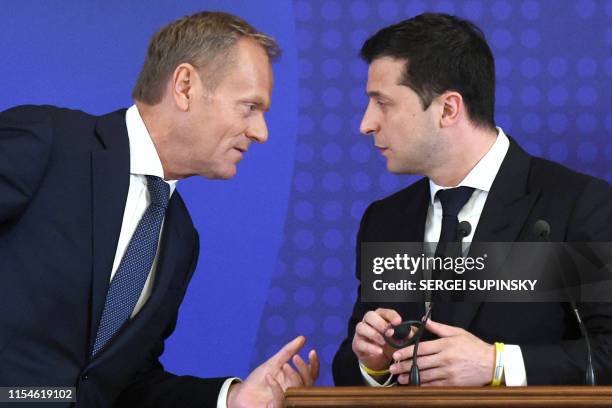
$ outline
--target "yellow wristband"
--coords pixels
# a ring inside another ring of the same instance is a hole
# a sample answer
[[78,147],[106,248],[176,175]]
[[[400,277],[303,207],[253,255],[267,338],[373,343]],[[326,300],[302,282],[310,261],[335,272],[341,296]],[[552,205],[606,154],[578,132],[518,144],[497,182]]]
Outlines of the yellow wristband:
[[366,373],[372,376],[377,376],[390,374],[389,368],[382,370],[374,370],[369,368],[362,363],[361,364],[360,362],[361,366]]
[[491,386],[500,386],[502,381],[504,364],[503,359],[504,343],[495,342],[495,365],[493,374],[493,378],[491,382]]

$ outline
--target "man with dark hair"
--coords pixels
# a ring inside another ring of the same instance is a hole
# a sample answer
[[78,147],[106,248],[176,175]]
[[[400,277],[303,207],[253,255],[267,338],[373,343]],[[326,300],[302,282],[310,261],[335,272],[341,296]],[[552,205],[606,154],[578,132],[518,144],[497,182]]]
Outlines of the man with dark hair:
[[[360,278],[360,245],[364,242],[444,242],[458,235],[458,221],[468,221],[473,227],[463,242],[495,242],[536,241],[532,228],[537,220],[548,220],[553,227],[550,235],[551,241],[612,241],[612,189],[608,183],[527,154],[494,123],[494,60],[482,32],[470,22],[449,15],[426,13],[383,29],[365,42],[360,54],[369,64],[367,88],[369,103],[361,123],[362,133],[372,136],[375,146],[386,159],[389,172],[400,174],[418,174],[426,176],[407,188],[370,205],[363,216],[357,240],[357,277]],[[585,344],[567,303],[436,303],[426,327],[428,337],[420,343],[417,354],[421,385],[471,385],[582,384],[585,377]],[[336,385],[370,385],[409,384],[414,346],[394,351],[383,338],[393,334],[391,327],[405,320],[417,320],[426,313],[424,303],[362,303],[359,293],[348,326],[348,333],[334,359],[333,372]],[[599,384],[612,383],[612,307],[608,304],[584,303],[579,305],[591,340],[595,370]],[[504,370],[495,372],[496,358]],[[505,346],[496,348],[494,341]]]
[[134,90],[135,105],[100,117],[51,106],[20,106],[0,113],[0,348],[0,386],[76,386],[76,407],[238,407],[281,406],[286,387],[311,385],[318,375],[318,355],[312,350],[307,364],[297,354],[305,342],[303,337],[296,338],[244,379],[180,377],[164,370],[159,360],[166,339],[174,331],[179,307],[196,266],[200,240],[176,187],[177,180],[196,175],[212,179],[231,179],[251,143],[264,143],[268,135],[264,114],[269,109],[272,86],[271,60],[281,52],[273,39],[257,31],[241,18],[227,14],[203,12],[179,19],[160,30],[151,41],[145,63]]

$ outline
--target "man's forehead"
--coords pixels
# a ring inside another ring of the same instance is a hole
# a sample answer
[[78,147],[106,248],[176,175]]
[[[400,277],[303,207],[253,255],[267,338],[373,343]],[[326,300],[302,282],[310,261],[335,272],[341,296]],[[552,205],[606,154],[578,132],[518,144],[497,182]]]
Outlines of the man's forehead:
[[406,61],[390,57],[382,57],[374,60],[370,65],[368,71],[368,89],[371,86],[381,86],[398,85],[400,81],[399,80],[402,74]]
[[374,59],[369,66],[369,73],[375,72],[373,73],[396,72],[401,72],[404,68],[408,60],[393,57],[389,56],[385,56]]
[[268,91],[273,87],[273,74],[271,66],[268,60],[246,59],[238,62],[233,66],[229,67],[224,77],[221,81],[222,85],[233,88],[241,88],[249,92],[253,89]]

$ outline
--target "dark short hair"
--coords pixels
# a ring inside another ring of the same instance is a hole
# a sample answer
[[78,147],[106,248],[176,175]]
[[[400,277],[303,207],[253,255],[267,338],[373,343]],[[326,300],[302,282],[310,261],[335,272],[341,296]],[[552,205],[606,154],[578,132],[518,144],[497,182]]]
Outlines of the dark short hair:
[[205,78],[209,89],[213,89],[231,64],[233,55],[232,48],[240,38],[250,38],[259,44],[265,51],[272,61],[281,54],[280,48],[273,38],[258,31],[243,19],[228,13],[220,12],[200,12],[179,19],[163,27],[151,38],[145,60],[132,94],[134,99],[153,105],[161,101],[164,93],[166,82],[177,66],[183,63],[189,63],[195,66]]
[[435,97],[446,91],[453,90],[462,95],[469,116],[473,123],[486,127],[494,128],[495,78],[494,58],[481,30],[471,22],[450,15],[439,13],[425,13],[382,29],[365,42],[360,52],[361,56],[368,64],[377,58],[388,57],[406,60],[405,69],[400,80],[401,84],[410,87],[420,98],[423,109],[427,109]]

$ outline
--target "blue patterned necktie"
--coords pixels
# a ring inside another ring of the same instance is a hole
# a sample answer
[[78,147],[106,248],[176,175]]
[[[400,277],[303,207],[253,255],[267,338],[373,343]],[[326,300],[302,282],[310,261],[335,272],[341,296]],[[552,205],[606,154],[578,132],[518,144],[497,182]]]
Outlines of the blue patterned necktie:
[[103,347],[110,341],[129,318],[140,296],[156,255],[159,239],[160,231],[169,199],[169,185],[160,178],[153,176],[146,176],[148,189],[151,203],[144,213],[130,241],[118,268],[109,286],[101,319],[99,324],[93,349],[91,354],[94,358]]

